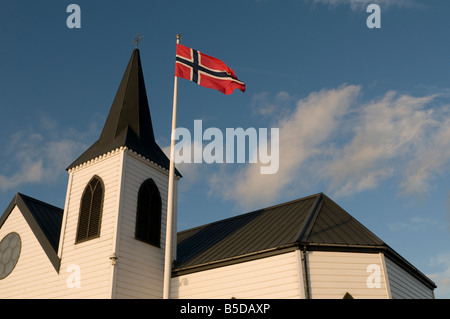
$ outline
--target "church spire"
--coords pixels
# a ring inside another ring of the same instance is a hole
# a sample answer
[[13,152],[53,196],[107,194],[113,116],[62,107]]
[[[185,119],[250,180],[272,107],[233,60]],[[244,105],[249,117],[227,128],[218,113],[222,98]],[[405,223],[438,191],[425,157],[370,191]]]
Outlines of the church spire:
[[96,142],[75,161],[68,168],[72,168],[96,157],[104,154],[121,146],[125,146],[168,170],[170,162],[167,157],[156,143],[154,136],[142,69],[139,49],[135,48],[133,52],[122,79],[100,137]]
[[106,142],[117,139],[124,134],[127,129],[131,130],[142,143],[149,144],[154,143],[154,138],[152,125],[141,64],[140,59],[139,49],[134,49],[132,55],[117,92],[99,140]]

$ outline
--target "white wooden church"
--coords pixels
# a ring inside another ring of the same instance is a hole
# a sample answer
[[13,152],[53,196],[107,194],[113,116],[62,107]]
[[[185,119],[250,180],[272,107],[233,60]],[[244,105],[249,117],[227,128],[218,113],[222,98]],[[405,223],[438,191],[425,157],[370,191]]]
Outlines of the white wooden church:
[[[58,208],[20,193],[16,194],[0,218],[0,298],[102,298],[163,298],[164,260],[169,159],[155,142],[141,64],[139,49],[134,49],[99,139],[67,168],[69,175],[64,208]],[[169,297],[176,299],[215,298],[275,298],[279,299],[362,298],[434,298],[435,284],[416,268],[324,194],[321,193],[180,232],[173,231],[173,262]],[[175,191],[181,176],[176,171]],[[176,195],[174,205],[176,218]]]

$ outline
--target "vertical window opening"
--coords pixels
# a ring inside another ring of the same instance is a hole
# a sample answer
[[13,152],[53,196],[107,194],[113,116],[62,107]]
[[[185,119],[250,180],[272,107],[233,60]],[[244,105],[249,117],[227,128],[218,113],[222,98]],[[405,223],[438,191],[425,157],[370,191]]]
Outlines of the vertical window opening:
[[152,179],[147,179],[141,186],[139,190],[138,197],[136,225],[135,237],[140,240],[146,242],[155,246],[160,247],[161,225],[161,197],[158,188]]
[[89,240],[100,236],[101,220],[102,215],[104,191],[103,184],[100,178],[96,176],[94,176],[84,190],[81,201],[79,219],[76,240],[78,242]]

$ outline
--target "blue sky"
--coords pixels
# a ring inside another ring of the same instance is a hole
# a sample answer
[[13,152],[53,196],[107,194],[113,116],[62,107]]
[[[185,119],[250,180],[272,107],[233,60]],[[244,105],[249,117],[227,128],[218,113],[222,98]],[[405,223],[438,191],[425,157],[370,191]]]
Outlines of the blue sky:
[[[193,129],[194,120],[202,119],[204,128],[280,128],[280,170],[274,175],[259,175],[259,165],[241,164],[183,164],[179,195],[179,230],[185,229],[323,191],[420,270],[437,282],[436,298],[450,298],[450,77],[449,2],[444,0],[425,1],[305,0],[278,1],[264,0],[190,1],[4,1],[0,4],[0,205],[6,208],[17,191],[63,208],[68,175],[64,169],[98,138],[133,48],[131,42],[138,32],[145,37],[139,46],[155,133],[161,148],[169,145],[171,123],[176,34],[182,34],[181,43],[223,60],[248,87],[245,93],[237,91],[228,96],[184,80],[179,80],[178,105],[178,126]],[[375,2],[381,7],[381,29],[368,29],[366,6]],[[81,7],[81,29],[68,29],[66,8],[73,2]]]

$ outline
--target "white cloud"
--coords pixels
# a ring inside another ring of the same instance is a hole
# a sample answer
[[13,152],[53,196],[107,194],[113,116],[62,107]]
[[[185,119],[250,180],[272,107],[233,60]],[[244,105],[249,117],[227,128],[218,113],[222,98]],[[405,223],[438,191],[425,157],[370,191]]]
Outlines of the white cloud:
[[402,190],[406,193],[424,192],[428,190],[430,186],[430,181],[434,179],[438,174],[443,172],[445,167],[447,169],[450,158],[450,119],[447,114],[443,119],[437,120],[432,130],[424,133],[430,134],[427,136],[425,135],[421,141],[420,145],[417,145],[415,155],[407,165],[404,172],[405,178],[401,185]]
[[[360,110],[355,124],[353,138],[342,147],[334,149],[331,154],[332,160],[325,159],[322,163],[324,167],[320,172],[322,178],[330,181],[330,190],[335,192],[335,196],[347,195],[368,189],[376,188],[381,181],[399,175],[405,182],[400,186],[403,192],[408,193],[427,190],[422,186],[428,180],[429,174],[419,174],[420,170],[429,165],[428,161],[419,161],[424,147],[430,147],[428,143],[437,141],[437,135],[429,135],[431,131],[437,129],[440,123],[431,110],[426,110],[425,106],[432,100],[433,96],[418,98],[404,95],[399,97],[395,92],[388,92],[380,99],[364,105]],[[407,170],[411,165],[416,169],[411,171]],[[433,166],[434,170],[441,166]],[[341,125],[347,125],[344,121]],[[447,162],[450,157],[446,156]]]
[[[294,110],[276,120],[271,127],[280,127],[280,167],[278,173],[273,175],[261,175],[258,165],[229,166],[223,165],[219,171],[210,176],[209,181],[212,194],[233,201],[246,208],[254,204],[261,205],[271,203],[283,195],[298,196],[316,186],[335,197],[344,196],[379,187],[381,183],[388,180],[395,183],[399,194],[422,194],[428,191],[434,179],[450,166],[450,113],[446,107],[429,108],[435,95],[421,97],[405,96],[392,91],[370,102],[360,103],[361,86],[344,85],[338,88],[311,93],[308,97],[298,100]],[[258,96],[260,104],[264,105],[263,96],[269,100],[268,104],[272,105],[276,100],[266,94]]]
[[22,185],[36,183],[51,183],[57,181],[64,173],[67,166],[89,146],[81,141],[93,132],[77,132],[72,129],[61,129],[54,120],[46,116],[41,116],[37,122],[38,126],[21,130],[12,134],[4,149],[2,156],[2,168],[0,168],[0,191],[15,190]]
[[346,113],[360,91],[360,86],[342,86],[341,88],[311,93],[307,98],[298,101],[295,110],[281,119],[272,127],[279,127],[280,131],[279,151],[280,157],[278,174],[269,175],[260,175],[259,165],[249,165],[241,167],[235,172],[229,172],[225,166],[217,173],[210,176],[211,193],[221,195],[226,199],[235,200],[241,205],[246,207],[256,202],[263,204],[269,203],[297,179],[302,177],[297,174],[307,160],[321,153],[321,145],[331,137],[341,119]]
[[290,95],[286,91],[281,91],[272,99],[269,92],[265,92],[259,93],[254,95],[252,99],[252,106],[253,112],[257,115],[264,116],[283,116],[286,106],[292,103],[292,99]]

